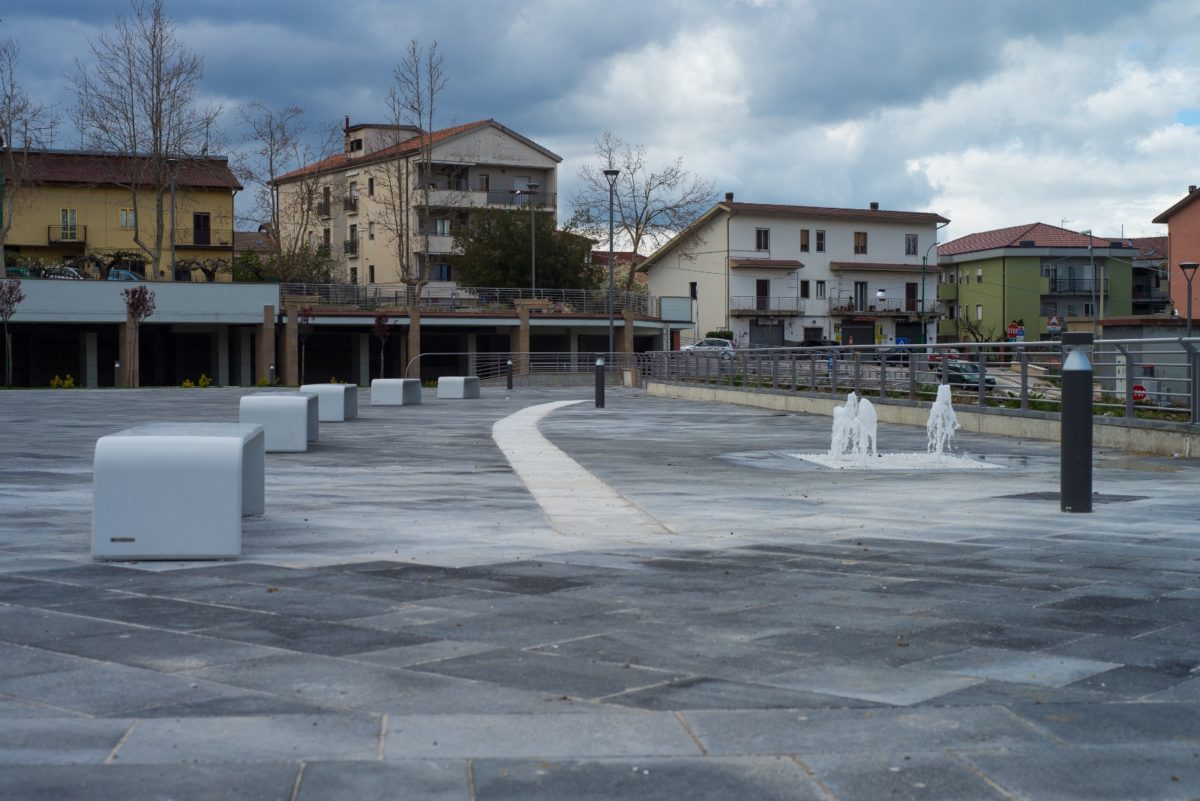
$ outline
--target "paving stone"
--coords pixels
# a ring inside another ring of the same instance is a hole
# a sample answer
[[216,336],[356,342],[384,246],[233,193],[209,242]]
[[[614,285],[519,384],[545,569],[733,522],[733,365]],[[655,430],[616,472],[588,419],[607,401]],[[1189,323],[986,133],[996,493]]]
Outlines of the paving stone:
[[255,765],[128,765],[0,768],[0,798],[28,801],[64,801],[68,799],[86,799],[90,801],[128,801],[132,799],[170,799],[174,801],[205,801],[216,798],[226,801],[287,801],[291,798],[298,770],[295,764]]
[[657,686],[607,697],[603,702],[657,711],[713,709],[783,709],[875,706],[874,703],[845,697],[794,690],[771,686],[708,678],[696,678],[670,682]]
[[1195,740],[1200,732],[1200,707],[1189,703],[1144,701],[1139,703],[1107,703],[1083,705],[1066,709],[1053,709],[1040,706],[1014,706],[1014,712],[1032,721],[1062,741],[1082,745],[1116,745],[1133,742],[1144,744],[1177,742],[1181,740]]
[[391,801],[408,798],[424,801],[468,801],[468,769],[465,760],[422,760],[418,761],[393,761],[388,763],[311,761],[306,763],[297,793],[291,801],[336,801],[343,799],[357,801]]
[[39,674],[87,667],[88,663],[84,660],[78,659],[38,647],[13,645],[0,643],[0,680],[22,676]]
[[217,586],[191,589],[175,594],[174,599],[201,602],[280,615],[292,615],[315,620],[336,621],[376,614],[390,610],[390,606],[376,600],[298,589],[291,587],[236,584],[225,584]]
[[965,646],[993,647],[1007,650],[1036,651],[1079,639],[1085,635],[1054,629],[1044,629],[1005,625],[1000,623],[972,623],[962,622],[945,624],[924,629],[910,637],[912,644],[916,645],[930,640]]
[[495,759],[476,760],[472,764],[473,784],[477,801],[553,801],[570,798],[574,801],[610,801],[614,799],[633,801],[674,801],[684,798],[694,801],[727,801],[731,799],[753,799],[759,801],[825,801],[828,797],[819,790],[795,762],[784,757],[767,756],[753,759],[667,759],[655,758],[521,762]]
[[801,760],[838,801],[878,801],[882,799],[895,799],[899,801],[928,801],[939,799],[946,801],[1008,801],[1012,797],[998,791],[952,756],[946,754],[925,752],[906,753],[900,750],[890,754],[834,754],[800,755]]
[[368,628],[329,622],[322,622],[300,618],[261,615],[250,624],[209,628],[204,633],[210,637],[269,646],[274,648],[313,654],[343,655],[430,642],[437,638],[417,634]]
[[427,639],[447,639],[479,642],[513,648],[527,648],[545,645],[608,631],[620,625],[623,620],[607,615],[603,615],[559,621],[526,620],[522,618],[496,615],[477,614],[467,618],[450,619],[409,627],[406,632]]
[[193,603],[161,598],[138,596],[129,596],[62,607],[56,611],[109,621],[122,622],[179,631],[191,631],[220,626],[228,626],[251,623],[269,617],[265,614],[200,603]]
[[[0,726],[0,765],[47,765],[84,764],[99,765],[117,745],[134,721],[117,719],[101,720],[52,719],[7,719]],[[19,795],[1,796],[16,799]]]
[[0,641],[21,644],[35,644],[82,636],[88,636],[106,633],[136,631],[135,627],[109,621],[104,621],[56,611],[24,610],[13,607],[0,607]]
[[272,649],[209,637],[152,629],[135,629],[126,631],[38,643],[41,648],[96,660],[148,668],[165,672],[184,670],[230,662],[261,658],[278,652]]
[[115,754],[121,764],[181,763],[269,762],[315,760],[377,760],[381,747],[381,721],[376,716],[327,714],[314,716],[287,716],[157,718],[140,720]]
[[1111,696],[1115,699],[1127,699],[1131,700],[1155,695],[1187,681],[1192,675],[1190,671],[1184,673],[1164,671],[1151,668],[1135,667],[1126,666],[1095,675],[1074,683],[1075,686]]
[[49,609],[121,596],[107,589],[46,581],[22,580],[20,581],[6,581],[0,585],[0,603],[29,607]]
[[880,750],[892,751],[895,743],[902,743],[913,752],[940,751],[946,748],[1010,748],[1025,744],[1047,742],[1047,738],[1002,707],[937,708],[915,707],[903,709],[774,710],[688,711],[680,713],[708,751],[715,755],[778,753],[811,754],[840,754],[861,752],[864,743],[881,744]]
[[771,685],[898,706],[913,705],[979,683],[979,679],[962,676],[950,676],[915,669],[884,667],[826,660],[814,660],[801,668],[769,677],[765,681]]
[[943,672],[994,680],[1054,687],[1068,685],[1085,678],[1117,668],[1120,664],[1038,653],[1029,653],[992,648],[971,648],[954,654],[932,658],[913,665],[921,670]]
[[1200,764],[1194,746],[1131,744],[1068,750],[1051,746],[1044,749],[1011,751],[1006,753],[966,753],[962,756],[1006,791],[1016,797],[1035,798],[1039,801],[1127,801],[1131,799],[1154,799],[1158,801],[1192,801],[1200,795]]
[[393,631],[403,631],[415,626],[446,621],[456,621],[475,616],[476,612],[462,611],[454,609],[425,605],[418,603],[407,603],[397,607],[394,611],[341,621],[349,625]]
[[498,646],[479,643],[439,640],[430,642],[354,654],[351,658],[357,661],[391,667],[405,667],[429,662],[433,662],[499,650]]
[[699,748],[673,715],[666,713],[640,713],[636,714],[478,715],[389,716],[386,737],[386,756],[387,760],[427,758],[440,759],[459,757],[483,758],[494,757],[541,759],[617,756],[656,756],[700,755]]

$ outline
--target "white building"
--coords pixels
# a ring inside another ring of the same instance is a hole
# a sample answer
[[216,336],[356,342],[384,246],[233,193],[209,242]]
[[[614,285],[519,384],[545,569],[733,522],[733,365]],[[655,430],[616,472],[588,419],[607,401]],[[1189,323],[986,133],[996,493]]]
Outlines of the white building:
[[809,341],[832,340],[847,345],[936,342],[937,265],[934,250],[938,228],[950,221],[934,213],[880,210],[875,202],[867,209],[846,209],[734,202],[732,193],[727,193],[724,202],[717,203],[691,226],[646,259],[640,269],[648,273],[650,292],[657,296],[690,296],[693,300],[696,338],[716,329],[731,330],[738,347],[772,347]]

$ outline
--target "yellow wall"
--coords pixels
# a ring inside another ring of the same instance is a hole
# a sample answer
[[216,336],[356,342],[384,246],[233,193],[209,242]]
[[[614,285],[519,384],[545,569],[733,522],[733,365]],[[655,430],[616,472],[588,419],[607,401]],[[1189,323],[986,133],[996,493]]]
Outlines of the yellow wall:
[[[18,199],[12,226],[5,243],[8,248],[19,248],[19,256],[37,258],[48,264],[86,254],[123,250],[142,252],[134,242],[132,228],[121,228],[121,210],[133,208],[129,190],[108,186],[61,186],[51,185],[24,189]],[[233,194],[230,190],[206,190],[178,189],[176,193],[176,259],[232,258]],[[154,198],[152,193],[140,191],[138,199],[138,226],[143,241],[153,248],[155,220]],[[163,254],[158,269],[161,275],[148,275],[151,279],[173,280],[170,268],[170,195],[164,198]],[[50,225],[58,237],[63,207],[75,209],[76,236],[80,244],[49,243]],[[193,246],[193,212],[208,212],[210,223],[210,247]],[[198,273],[192,280],[205,280]]]

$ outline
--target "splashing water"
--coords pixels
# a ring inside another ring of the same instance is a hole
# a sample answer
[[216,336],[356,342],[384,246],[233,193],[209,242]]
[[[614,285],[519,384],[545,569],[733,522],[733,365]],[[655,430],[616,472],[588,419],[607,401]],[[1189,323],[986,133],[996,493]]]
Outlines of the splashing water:
[[833,408],[833,426],[829,456],[833,459],[840,459],[849,454],[861,460],[865,458],[869,448],[872,456],[877,456],[877,437],[878,425],[876,412],[871,401],[852,392],[847,395],[845,405]]
[[927,421],[927,452],[936,456],[944,456],[950,441],[956,430],[961,427],[952,406],[951,399],[951,388],[947,383],[938,386],[936,399],[931,408],[929,417]]

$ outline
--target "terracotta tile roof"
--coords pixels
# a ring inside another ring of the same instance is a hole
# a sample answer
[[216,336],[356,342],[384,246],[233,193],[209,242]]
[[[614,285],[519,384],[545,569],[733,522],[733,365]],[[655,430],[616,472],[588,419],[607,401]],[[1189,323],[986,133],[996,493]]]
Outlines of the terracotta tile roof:
[[1042,223],[1033,223],[972,234],[950,241],[938,247],[938,256],[946,256],[1004,248],[1022,247],[1021,242],[1033,242],[1032,247],[1045,248],[1089,248],[1109,248],[1114,240],[1089,235]]
[[796,269],[803,268],[804,264],[797,260],[774,259],[744,258],[730,259],[731,266],[735,268],[775,268]]
[[1185,197],[1171,207],[1154,218],[1152,222],[1158,224],[1164,224],[1169,223],[1170,218],[1195,201],[1200,200],[1200,187],[1189,187],[1189,192]]
[[[26,162],[26,180],[40,184],[110,185],[116,183],[128,184],[129,165],[126,157],[114,154],[74,151],[31,151]],[[177,168],[176,187],[187,189],[224,189],[232,191],[243,189],[231,170],[225,158],[207,157],[179,160]],[[149,170],[149,158],[139,157],[135,166]]]
[[262,253],[272,252],[273,246],[273,239],[268,233],[259,231],[234,231],[233,248],[235,253],[251,251]]
[[843,220],[919,223],[929,224],[936,223],[949,223],[947,219],[935,213],[868,209],[855,209],[732,202],[726,201],[718,204],[734,213]]
[[932,273],[931,268],[920,264],[904,263],[880,263],[858,262],[830,262],[829,267],[831,271],[865,271],[888,272],[910,272],[921,273],[923,269]]
[[[275,183],[284,182],[308,175],[338,170],[352,166],[393,158],[418,152],[422,144],[422,137],[417,135],[390,147],[355,157],[349,157],[344,154],[338,154],[317,162],[305,166],[276,178]],[[430,141],[434,144],[478,128],[496,124],[494,119],[490,118],[434,131]]]
[[[637,265],[645,261],[646,257],[631,251],[613,251],[614,264],[630,263]],[[592,260],[594,264],[600,264],[607,265],[608,261],[608,250],[592,250]]]
[[1168,236],[1157,236],[1155,237],[1144,237],[1130,238],[1126,240],[1130,246],[1138,250],[1137,258],[1142,260],[1165,259],[1168,253]]

